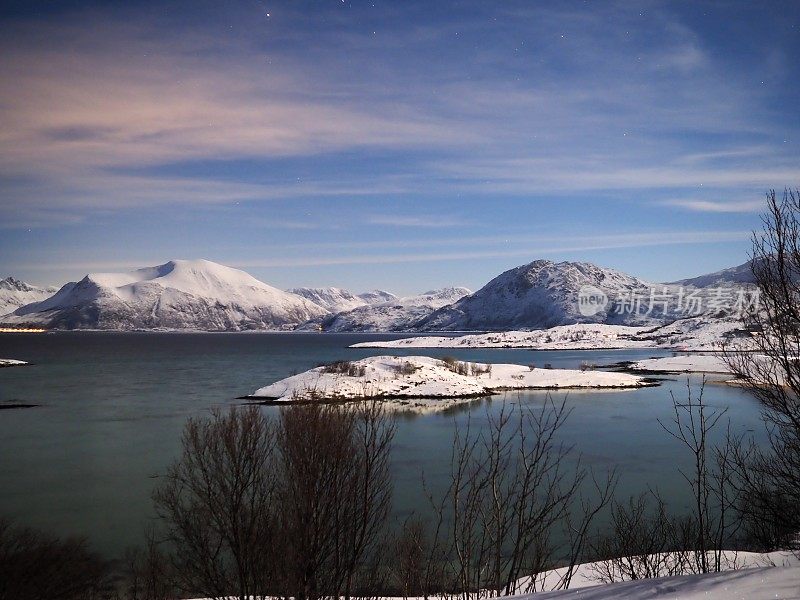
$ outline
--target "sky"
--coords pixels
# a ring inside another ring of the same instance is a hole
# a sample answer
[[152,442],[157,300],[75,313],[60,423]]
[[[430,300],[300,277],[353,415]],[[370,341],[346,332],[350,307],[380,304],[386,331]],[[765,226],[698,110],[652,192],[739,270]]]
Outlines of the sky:
[[759,228],[766,190],[800,186],[800,2],[516,1],[223,0],[215,2],[5,1],[0,14],[0,274],[55,286],[90,272],[127,270],[180,258],[204,258],[242,269],[277,287],[336,286],[359,291],[380,287],[404,295],[455,284],[477,289],[504,270],[538,259],[590,261],[654,281],[670,281],[740,264],[747,259],[752,230]]

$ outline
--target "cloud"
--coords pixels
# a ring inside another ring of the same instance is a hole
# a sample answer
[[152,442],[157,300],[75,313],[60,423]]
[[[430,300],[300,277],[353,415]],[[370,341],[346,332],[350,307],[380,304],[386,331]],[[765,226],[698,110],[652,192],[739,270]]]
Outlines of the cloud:
[[[496,258],[515,258],[524,263],[541,257],[567,253],[622,249],[714,244],[750,240],[751,231],[727,231],[659,231],[625,232],[602,235],[492,237],[480,236],[406,244],[401,242],[313,244],[273,247],[268,253],[272,257],[264,259],[209,258],[240,269],[254,268],[309,267],[344,265],[369,265],[459,261]],[[125,271],[158,264],[171,257],[118,261],[72,261],[62,264],[51,262],[44,264],[21,264],[18,268],[28,270],[83,269],[87,272],[108,270]],[[450,250],[399,252],[409,247],[426,246],[452,246]],[[383,249],[385,253],[367,252],[347,252],[366,248]],[[290,250],[289,256],[280,254]]]
[[456,219],[446,216],[429,214],[423,215],[406,216],[400,215],[388,214],[386,215],[375,215],[367,217],[364,222],[370,225],[375,225],[393,227],[428,228],[455,228],[468,226],[475,224],[470,221],[463,219]]
[[[747,73],[724,68],[695,33],[667,11],[650,6],[647,21],[621,3],[588,9],[473,4],[442,26],[403,19],[403,10],[390,6],[377,13],[380,37],[359,29],[340,11],[315,11],[310,16],[289,5],[276,12],[274,23],[243,24],[255,14],[231,18],[234,33],[224,34],[206,23],[166,24],[156,15],[139,12],[65,13],[61,20],[15,22],[0,42],[0,178],[0,226],[21,225],[63,224],[67,213],[77,223],[92,211],[320,198],[399,195],[451,196],[462,192],[496,196],[545,195],[615,190],[652,190],[675,197],[696,186],[729,192],[780,186],[800,180],[800,168],[788,148],[775,148],[771,141],[786,125],[767,118],[762,94],[753,90]],[[331,168],[299,183],[261,175],[236,178],[219,173],[218,164],[253,160],[252,172],[290,157],[303,158],[312,170],[319,158],[354,155],[363,156],[370,169]],[[399,227],[456,227],[460,221],[375,215],[369,224]]]
[[753,201],[748,200],[738,201],[717,201],[686,199],[676,199],[664,201],[663,204],[670,206],[674,206],[697,212],[722,213],[741,213],[762,212],[765,208],[765,204],[763,200]]

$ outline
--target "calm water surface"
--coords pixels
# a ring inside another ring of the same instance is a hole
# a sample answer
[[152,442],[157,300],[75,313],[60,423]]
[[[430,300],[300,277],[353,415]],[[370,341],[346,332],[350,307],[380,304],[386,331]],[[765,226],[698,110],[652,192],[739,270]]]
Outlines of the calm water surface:
[[[87,535],[98,550],[117,555],[128,545],[139,544],[151,513],[150,493],[159,475],[178,454],[181,429],[187,416],[207,414],[210,407],[234,404],[236,398],[280,378],[336,359],[355,359],[382,353],[452,355],[465,360],[576,367],[585,361],[602,364],[666,354],[659,350],[548,352],[521,350],[349,349],[351,343],[373,339],[393,339],[402,336],[359,334],[266,334],[59,333],[55,334],[0,334],[0,357],[30,361],[34,366],[0,369],[0,402],[12,400],[42,405],[38,408],[0,411],[0,515],[59,532]],[[568,402],[573,410],[561,437],[582,453],[584,463],[602,471],[618,464],[622,476],[617,494],[625,496],[656,485],[676,508],[689,504],[678,468],[689,461],[657,422],[671,419],[671,393],[685,398],[686,376],[666,379],[661,387],[629,391],[570,392]],[[395,508],[397,519],[426,506],[421,481],[423,475],[433,489],[446,476],[454,428],[470,419],[473,427],[479,426],[505,402],[542,403],[545,394],[538,392],[480,401],[444,414],[401,416],[394,448]],[[733,428],[761,433],[758,402],[741,390],[711,382],[705,390],[710,405],[727,409]]]

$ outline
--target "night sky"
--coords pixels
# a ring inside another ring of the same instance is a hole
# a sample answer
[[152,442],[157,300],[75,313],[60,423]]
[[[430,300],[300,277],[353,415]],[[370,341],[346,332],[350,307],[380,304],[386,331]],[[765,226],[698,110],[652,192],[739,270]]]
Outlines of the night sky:
[[0,11],[0,276],[11,275],[39,284],[59,284],[89,272],[126,270],[179,258],[205,258],[240,268],[277,287],[334,285],[360,291],[378,286],[402,295],[452,284],[476,289],[503,270],[538,258],[591,261],[652,280],[671,280],[744,263],[767,189],[800,186],[800,1],[595,2],[273,1],[244,0],[212,2],[4,2]]

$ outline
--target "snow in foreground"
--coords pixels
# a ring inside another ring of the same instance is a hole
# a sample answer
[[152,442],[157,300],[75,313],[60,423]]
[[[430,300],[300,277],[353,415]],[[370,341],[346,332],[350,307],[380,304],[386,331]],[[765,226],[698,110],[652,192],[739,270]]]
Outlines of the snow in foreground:
[[651,385],[642,377],[626,373],[535,368],[523,365],[467,363],[458,361],[448,363],[439,359],[418,356],[408,357],[378,356],[341,364],[338,369],[330,367],[318,367],[258,389],[250,396],[282,402],[321,400],[339,400],[379,398],[391,401],[390,406],[401,409],[412,410],[444,409],[472,398],[487,396],[505,390],[530,389],[619,388],[635,388]]
[[762,567],[716,573],[638,580],[619,583],[552,592],[546,592],[513,597],[517,599],[548,600],[574,599],[583,600],[641,600],[660,599],[689,600],[735,600],[800,599],[800,567]]
[[8,359],[0,358],[0,368],[4,367],[21,366],[29,364],[24,361],[12,359]]
[[513,331],[465,335],[456,337],[434,336],[415,337],[389,341],[375,341],[356,344],[352,347],[415,348],[427,347],[450,348],[526,348],[544,350],[575,350],[647,348],[667,348],[696,351],[715,351],[720,349],[722,344],[734,339],[746,339],[748,334],[741,329],[741,324],[733,319],[715,319],[704,316],[680,320],[660,327],[637,327],[621,325],[596,324],[577,324],[557,326],[548,329],[528,331]]

